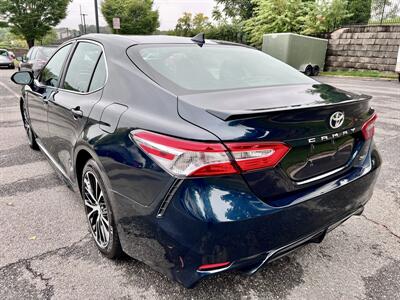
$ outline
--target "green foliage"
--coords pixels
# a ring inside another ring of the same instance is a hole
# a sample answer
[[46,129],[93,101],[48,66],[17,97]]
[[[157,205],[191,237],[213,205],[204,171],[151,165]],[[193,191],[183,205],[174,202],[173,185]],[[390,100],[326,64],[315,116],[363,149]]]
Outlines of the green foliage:
[[18,36],[12,33],[11,33],[9,28],[0,28],[0,48],[26,48],[27,44],[25,40]]
[[192,14],[187,12],[184,12],[183,16],[178,19],[175,27],[175,31],[176,35],[183,36],[192,36],[193,34]]
[[194,30],[200,32],[206,30],[210,25],[209,18],[202,13],[198,13],[193,17],[192,22]]
[[7,21],[12,33],[19,35],[24,37],[30,48],[34,45],[35,40],[40,40],[49,32],[52,26],[56,26],[66,15],[66,10],[70,0],[43,0],[39,1],[35,0],[0,0],[0,13]]
[[372,3],[372,16],[374,20],[378,20],[395,19],[400,17],[400,4],[398,1],[390,0],[373,0]]
[[243,30],[243,27],[240,22],[234,22],[228,23],[227,20],[223,19],[216,25],[211,24],[208,17],[201,13],[199,13],[193,16],[189,13],[185,12],[178,20],[174,30],[173,31],[163,32],[169,35],[176,35],[181,36],[192,37],[201,32],[205,33],[206,38],[210,39],[230,41],[234,42],[245,43],[245,34]]
[[117,31],[122,34],[153,34],[159,26],[159,15],[157,10],[152,10],[153,2],[152,0],[104,0],[101,6],[101,10],[104,17],[110,28],[112,28],[113,18],[118,16],[120,19],[120,23],[121,29]]
[[222,7],[222,13],[227,17],[236,21],[246,20],[252,17],[255,8],[257,4],[255,1],[249,0],[216,0],[217,5],[214,9],[213,15],[214,20],[219,21],[218,17],[216,19],[214,16],[218,16],[218,14],[222,15],[218,7]]
[[239,22],[230,23],[226,22],[221,22],[215,26],[210,26],[208,30],[205,32],[206,38],[210,39],[228,41],[246,44],[247,43],[246,39],[247,35],[244,31],[243,25]]
[[349,24],[367,24],[371,16],[371,10],[372,0],[351,0],[353,1],[348,1],[347,8],[348,13],[352,15],[344,21],[344,23]]
[[50,45],[55,44],[58,38],[56,31],[52,28],[43,38],[41,41],[41,44],[44,45]]
[[325,29],[324,32],[331,32],[335,30],[345,23],[346,19],[350,18],[352,15],[352,13],[348,11],[347,7],[348,7],[348,0],[322,0],[321,4],[317,4],[316,7],[319,12],[319,14],[323,16],[324,25]]
[[351,16],[347,10],[347,0],[323,0],[315,1],[293,0],[254,0],[253,2],[256,6],[253,17],[244,22],[245,30],[249,36],[249,43],[257,47],[261,46],[263,33],[275,33],[290,32],[308,35],[318,35],[322,33],[330,32],[338,28],[343,24],[345,20]]
[[208,17],[201,13],[196,14],[193,18],[192,13],[184,12],[182,16],[177,21],[174,32],[175,32],[175,35],[182,36],[190,37],[200,32],[204,32],[208,30],[211,25],[209,21]]
[[304,2],[301,0],[254,0],[256,7],[254,11],[253,17],[246,21],[245,22],[245,30],[249,35],[249,43],[255,46],[260,46],[262,42],[262,34],[269,33],[293,32],[298,33],[303,32],[306,21],[306,17],[308,14],[313,12],[315,6],[313,2]]
[[362,77],[383,78],[392,79],[397,79],[399,75],[397,73],[393,72],[382,72],[374,70],[342,70],[344,71],[337,70],[339,71],[322,72],[321,75],[326,76],[341,76]]

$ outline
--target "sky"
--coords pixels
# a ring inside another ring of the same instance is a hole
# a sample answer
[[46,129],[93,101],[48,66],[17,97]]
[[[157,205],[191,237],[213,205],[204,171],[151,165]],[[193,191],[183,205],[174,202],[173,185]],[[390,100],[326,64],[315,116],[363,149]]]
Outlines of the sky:
[[[177,19],[185,12],[190,12],[194,14],[201,12],[210,17],[214,6],[215,5],[214,0],[154,0],[154,8],[159,10],[160,28],[161,30],[174,29]],[[78,29],[78,25],[81,23],[80,18],[80,5],[82,8],[82,13],[87,14],[86,19],[86,24],[88,25],[95,24],[94,0],[73,0],[68,7],[67,16],[57,27],[67,27],[73,29]],[[106,25],[106,23],[99,8],[99,21],[100,26]],[[102,0],[98,0],[99,7]]]

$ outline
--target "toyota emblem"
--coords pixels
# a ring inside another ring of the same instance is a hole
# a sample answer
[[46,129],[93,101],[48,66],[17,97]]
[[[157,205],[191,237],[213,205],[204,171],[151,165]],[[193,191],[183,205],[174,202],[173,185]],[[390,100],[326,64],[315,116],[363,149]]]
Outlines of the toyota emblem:
[[343,125],[344,119],[344,113],[339,111],[334,113],[333,113],[330,118],[330,122],[329,123],[331,128],[336,129]]

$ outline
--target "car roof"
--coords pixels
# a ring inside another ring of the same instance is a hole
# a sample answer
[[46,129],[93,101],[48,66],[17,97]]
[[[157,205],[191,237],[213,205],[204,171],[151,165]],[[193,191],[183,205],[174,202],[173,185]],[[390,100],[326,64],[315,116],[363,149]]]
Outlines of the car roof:
[[[149,44],[197,44],[188,37],[173,36],[163,35],[129,35],[107,34],[87,34],[79,37],[75,38],[75,40],[79,40],[84,39],[96,41],[102,44],[107,47],[113,47],[118,46],[127,48],[134,45]],[[245,45],[231,42],[211,40],[206,39],[205,42],[207,44],[215,44],[234,45],[247,47]]]
[[56,48],[59,46],[55,45],[47,45],[45,46],[42,45],[38,46],[33,46],[32,48],[42,49],[51,48]]

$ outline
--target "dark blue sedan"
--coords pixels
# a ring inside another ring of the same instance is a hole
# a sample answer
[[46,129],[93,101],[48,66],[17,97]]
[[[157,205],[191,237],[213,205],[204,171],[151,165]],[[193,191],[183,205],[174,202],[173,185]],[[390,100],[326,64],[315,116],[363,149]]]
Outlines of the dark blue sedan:
[[90,231],[99,250],[107,257],[114,258],[126,253],[190,288],[207,275],[235,269],[251,274],[267,263],[307,243],[321,242],[327,233],[353,215],[361,214],[366,203],[371,197],[381,161],[373,140],[376,115],[370,104],[370,97],[340,90],[307,77],[289,66],[255,49],[236,44],[206,40],[200,35],[193,38],[153,36],[87,35],[62,44],[36,77],[29,71],[16,72],[11,79],[23,86],[19,106],[30,146],[43,152],[68,185],[82,195]]

